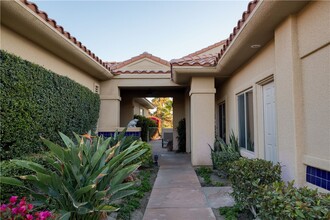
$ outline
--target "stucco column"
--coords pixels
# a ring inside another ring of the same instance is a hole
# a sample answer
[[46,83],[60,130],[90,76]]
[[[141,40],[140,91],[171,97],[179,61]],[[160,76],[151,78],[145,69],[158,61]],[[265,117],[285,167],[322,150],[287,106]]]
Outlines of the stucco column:
[[216,90],[214,77],[192,77],[191,84],[190,96],[191,116],[191,159],[192,165],[211,165],[211,154],[210,149],[208,144],[213,145],[215,134],[215,94]]
[[112,129],[115,128],[120,127],[120,104],[121,98],[119,93],[119,89],[115,90],[112,91],[115,91],[111,94],[101,94],[100,97],[101,101],[100,110],[100,116],[98,130],[101,131],[109,131],[112,127]]
[[305,178],[304,171],[304,167],[301,159],[303,154],[304,138],[303,131],[302,98],[303,97],[301,87],[301,69],[298,54],[298,43],[296,18],[293,16],[289,18],[278,27],[275,32],[275,62],[276,76],[275,80],[276,86],[277,122],[278,132],[278,138],[279,160],[282,166],[282,176],[285,181],[289,181],[295,179],[297,185],[302,185]]
[[190,135],[191,129],[191,124],[190,108],[190,104],[189,89],[185,94],[185,109],[186,127],[186,152],[190,153],[191,151],[191,133]]

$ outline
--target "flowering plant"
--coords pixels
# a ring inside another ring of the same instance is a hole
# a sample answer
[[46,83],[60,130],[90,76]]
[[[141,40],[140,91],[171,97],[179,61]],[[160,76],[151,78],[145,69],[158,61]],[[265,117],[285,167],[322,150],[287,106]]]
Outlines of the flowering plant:
[[54,217],[50,211],[33,212],[33,205],[26,202],[26,198],[24,196],[18,203],[18,196],[11,196],[11,197],[8,204],[1,204],[0,209],[0,219],[21,220],[47,220],[54,219]]

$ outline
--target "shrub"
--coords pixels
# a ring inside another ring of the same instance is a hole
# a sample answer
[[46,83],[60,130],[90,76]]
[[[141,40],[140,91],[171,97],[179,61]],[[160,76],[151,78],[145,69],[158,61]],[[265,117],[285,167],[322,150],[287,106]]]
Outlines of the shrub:
[[232,162],[237,160],[240,158],[240,154],[238,152],[234,152],[216,151],[218,152],[213,152],[211,153],[213,165],[213,168],[220,171],[223,175],[227,176],[228,173]]
[[147,150],[146,151],[142,156],[132,162],[132,163],[136,163],[141,162],[141,167],[146,168],[151,167],[153,166],[153,162],[152,153],[151,145],[145,142],[143,142],[141,146],[138,150],[143,149]]
[[260,159],[251,159],[241,158],[238,160],[233,162],[230,169],[229,173],[229,177],[232,183],[233,192],[232,194],[235,200],[239,207],[244,208],[250,209],[254,216],[256,216],[256,196],[261,185],[269,185],[276,181],[280,181],[281,177],[281,168],[279,164],[273,165],[272,162]]
[[59,130],[68,133],[73,130],[79,133],[85,133],[91,129],[95,129],[99,114],[99,110],[100,102],[99,95],[94,93],[87,88],[75,82],[67,77],[60,76],[44,68],[1,50],[0,51],[1,66],[0,73],[0,107],[1,111],[0,120],[1,127],[0,137],[1,141],[0,146],[0,159],[2,160],[14,158],[33,153],[38,153],[45,150],[40,140],[40,136],[53,140],[57,143],[60,143],[60,138],[56,135]]
[[12,197],[8,200],[11,201],[7,204],[1,204],[0,211],[0,215],[1,219],[22,219],[31,220],[35,219],[38,220],[42,220],[55,219],[55,218],[50,211],[46,211],[34,212],[33,211],[34,206],[33,205],[26,202],[26,198],[24,196],[18,203],[18,196],[10,196]]
[[326,220],[330,219],[330,194],[319,194],[316,190],[308,189],[307,187],[299,188],[295,188],[292,181],[286,185],[284,182],[274,182],[274,184],[261,186],[257,196],[257,201],[258,217],[261,219],[277,220],[286,219],[306,219],[310,220],[317,219],[322,219]]
[[152,120],[143,116],[139,115],[134,115],[134,118],[139,120],[137,123],[137,127],[141,127],[141,139],[144,141],[149,141],[152,136],[154,136],[154,135],[158,130],[157,124]]
[[[17,177],[25,175],[28,175],[33,173],[33,171],[24,168],[11,161],[7,160],[0,162],[0,176],[11,177]],[[17,186],[8,185],[4,184],[0,184],[0,190],[1,192],[0,197],[0,201],[3,202],[7,201],[12,195],[16,195],[20,197],[26,197],[30,194],[25,189]],[[51,153],[47,152],[43,154],[35,154],[23,157],[21,158],[28,161],[30,161],[41,164],[49,168],[52,168],[47,163],[45,159],[46,156],[50,154]],[[33,186],[27,182],[23,180],[23,182],[29,186],[29,188]]]
[[186,152],[186,125],[185,118],[184,118],[182,119],[178,122],[178,125],[177,130],[178,134],[177,138],[178,142],[178,152]]
[[47,163],[53,167],[57,172],[54,172],[37,163],[24,160],[12,160],[18,165],[33,171],[34,175],[21,176],[20,178],[32,183],[37,190],[24,186],[23,182],[15,178],[1,177],[0,182],[14,185],[22,187],[31,192],[32,196],[43,203],[48,204],[49,200],[55,205],[55,209],[61,213],[63,218],[80,219],[100,219],[107,212],[111,212],[119,209],[109,205],[116,200],[135,193],[135,190],[128,190],[136,183],[132,182],[123,183],[125,179],[133,173],[141,164],[131,164],[132,161],[138,158],[146,152],[145,148],[137,151],[137,149],[141,148],[142,142],[133,142],[129,147],[122,151],[121,141],[114,146],[109,145],[111,137],[105,140],[101,137],[97,137],[91,138],[90,133],[86,134],[81,137],[75,134],[77,144],[62,133],[59,134],[65,144],[65,148],[55,144],[45,139],[41,139],[51,152],[46,158]]
[[214,142],[213,149],[212,149],[210,145],[209,145],[211,149],[211,156],[213,167],[213,169],[216,169],[220,171],[221,171],[226,177],[229,171],[230,165],[233,161],[240,159],[240,155],[238,143],[238,139],[235,136],[233,132],[232,132],[230,136],[230,140],[229,143],[225,143],[225,141],[219,137],[216,137]]

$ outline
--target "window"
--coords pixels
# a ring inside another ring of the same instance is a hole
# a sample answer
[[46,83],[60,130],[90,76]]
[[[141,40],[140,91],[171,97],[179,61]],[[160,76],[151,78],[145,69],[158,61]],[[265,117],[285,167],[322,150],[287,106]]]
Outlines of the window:
[[144,109],[142,108],[140,108],[140,115],[144,116]]
[[250,151],[254,151],[254,134],[253,113],[253,94],[252,90],[249,90],[245,92],[238,95],[238,120],[239,144],[241,148],[244,148]]
[[226,140],[226,118],[225,113],[226,115],[225,108],[225,102],[223,102],[219,104],[219,137],[223,139],[225,142]]

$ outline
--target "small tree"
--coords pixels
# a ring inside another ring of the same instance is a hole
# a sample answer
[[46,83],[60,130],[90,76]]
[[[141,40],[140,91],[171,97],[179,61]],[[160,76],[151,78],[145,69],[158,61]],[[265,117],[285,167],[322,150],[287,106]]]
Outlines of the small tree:
[[152,102],[156,107],[156,111],[153,113],[151,115],[161,119],[162,121],[163,126],[166,128],[171,128],[173,125],[173,109],[172,104],[173,106],[173,100],[170,98],[155,98],[151,100],[153,101]]

